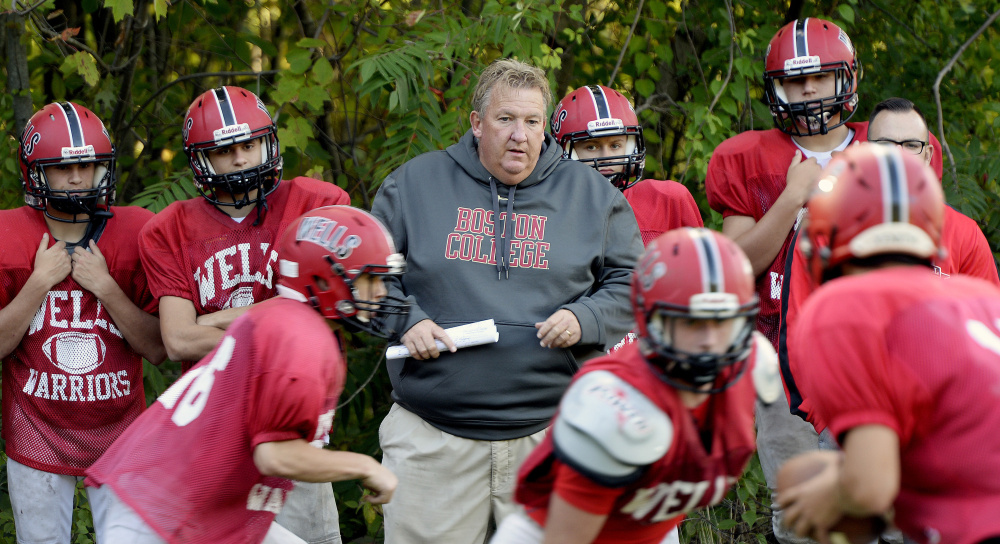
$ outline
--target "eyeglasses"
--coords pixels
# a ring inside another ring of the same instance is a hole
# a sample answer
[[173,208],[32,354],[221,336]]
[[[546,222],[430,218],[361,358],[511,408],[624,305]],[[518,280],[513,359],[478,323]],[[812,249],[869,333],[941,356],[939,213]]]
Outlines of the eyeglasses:
[[874,139],[868,141],[872,143],[885,146],[895,146],[897,145],[914,154],[921,154],[928,142],[917,140],[909,140],[897,141],[889,139]]

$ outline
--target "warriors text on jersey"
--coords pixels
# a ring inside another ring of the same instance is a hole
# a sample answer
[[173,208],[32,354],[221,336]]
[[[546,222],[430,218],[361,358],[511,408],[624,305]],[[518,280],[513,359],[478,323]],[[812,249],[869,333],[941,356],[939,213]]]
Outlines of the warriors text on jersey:
[[[3,431],[7,455],[18,462],[42,471],[79,476],[95,461],[145,408],[141,356],[129,347],[118,328],[97,297],[80,286],[70,275],[49,291],[18,346],[3,361]],[[106,260],[109,273],[130,300],[143,311],[156,314],[156,302],[149,291],[139,257],[138,232],[152,216],[152,212],[136,207],[111,207],[114,217],[109,220],[96,243]],[[42,212],[26,207],[0,212],[0,234],[5,242],[0,272],[0,307],[7,307],[32,274],[36,252],[43,234],[48,232]]]
[[330,431],[336,401],[342,389],[346,371],[341,352],[327,322],[308,305],[280,297],[262,303],[234,321],[218,346],[165,392],[88,471],[87,485],[107,485],[169,544],[214,544],[260,542],[294,484],[288,479],[262,476],[253,461],[253,449],[261,443],[300,439],[319,442]]

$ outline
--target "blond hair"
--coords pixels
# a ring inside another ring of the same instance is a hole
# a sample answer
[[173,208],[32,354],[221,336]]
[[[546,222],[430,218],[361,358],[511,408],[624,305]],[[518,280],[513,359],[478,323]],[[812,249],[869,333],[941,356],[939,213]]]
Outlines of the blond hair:
[[483,114],[489,105],[493,89],[498,83],[511,89],[528,89],[537,88],[542,92],[546,113],[552,102],[552,95],[546,75],[542,70],[527,63],[512,59],[498,59],[492,63],[481,73],[472,98],[472,109]]

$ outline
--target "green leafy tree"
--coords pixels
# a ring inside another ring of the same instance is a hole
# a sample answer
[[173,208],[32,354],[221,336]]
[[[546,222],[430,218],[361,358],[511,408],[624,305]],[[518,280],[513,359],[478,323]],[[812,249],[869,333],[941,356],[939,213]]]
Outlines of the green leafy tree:
[[[995,178],[1000,159],[993,151],[1000,109],[992,59],[997,56],[998,31],[989,18],[1000,9],[999,1],[867,0],[726,0],[722,2],[699,0],[427,0],[336,2],[201,0],[7,0],[0,27],[6,92],[0,96],[3,159],[0,163],[0,208],[21,205],[16,139],[32,111],[53,100],[75,100],[87,105],[106,121],[120,153],[119,201],[159,211],[173,201],[196,196],[181,142],[181,118],[192,98],[223,83],[247,87],[271,106],[284,150],[286,176],[309,175],[337,184],[350,192],[354,204],[367,209],[383,177],[410,158],[454,143],[468,128],[470,96],[480,70],[495,58],[513,56],[545,68],[557,99],[581,84],[608,84],[632,96],[649,145],[646,176],[682,181],[696,197],[709,226],[719,227],[722,219],[707,207],[703,180],[712,151],[722,140],[745,130],[770,128],[770,114],[761,101],[763,62],[768,40],[785,21],[808,16],[830,19],[850,33],[864,67],[859,120],[879,99],[901,95],[916,101],[950,149],[944,182],[950,203],[980,222],[994,250],[1000,249],[1000,189]],[[350,337],[349,375],[331,446],[378,455],[377,427],[390,405],[388,377],[380,370],[382,346],[361,337]],[[765,542],[770,535],[769,497],[756,463],[720,506],[694,515],[682,525],[683,540],[693,542]],[[345,541],[378,541],[381,530],[380,512],[361,500],[362,489],[348,481],[337,485]],[[176,364],[145,365],[147,398],[150,402],[178,375]],[[0,471],[0,542],[13,542],[13,527],[4,474]],[[87,510],[75,513],[73,542],[93,541]],[[940,73],[940,115],[933,86]]]

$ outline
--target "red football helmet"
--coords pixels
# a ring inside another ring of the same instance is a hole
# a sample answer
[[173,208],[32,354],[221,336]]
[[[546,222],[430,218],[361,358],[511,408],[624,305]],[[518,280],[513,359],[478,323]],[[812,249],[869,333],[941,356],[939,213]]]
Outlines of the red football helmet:
[[[624,171],[606,177],[622,191],[638,182],[644,168],[645,148],[642,129],[632,106],[624,95],[610,88],[600,85],[592,85],[577,89],[562,99],[556,107],[550,121],[552,133],[564,150],[564,158],[589,162],[595,168],[602,166],[622,166]],[[579,157],[574,147],[576,143],[594,138],[627,135],[625,151],[622,155],[583,160]]]
[[[777,127],[787,134],[799,136],[822,134],[847,122],[857,109],[857,84],[861,74],[861,67],[850,39],[844,31],[831,22],[812,17],[788,23],[777,32],[768,46],[764,76],[765,88],[765,101],[769,105]],[[783,79],[822,73],[833,72],[835,80],[835,94],[808,101],[789,102],[783,87]],[[840,112],[840,120],[830,125],[830,118]]]
[[[238,209],[259,202],[266,204],[265,197],[275,189],[280,182],[283,162],[281,157],[276,127],[262,101],[250,91],[235,86],[226,86],[207,91],[194,100],[187,112],[182,133],[185,153],[188,157],[196,185],[204,197],[217,206],[222,205],[232,205]],[[260,138],[261,164],[244,170],[223,174],[216,173],[206,153],[210,150]],[[220,201],[217,194],[220,190],[239,198],[234,203]],[[254,197],[249,193],[254,190],[258,191]]]
[[895,146],[889,147],[866,143],[851,148],[831,161],[821,175],[816,191],[807,203],[808,214],[805,229],[807,237],[803,249],[815,281],[820,282],[833,276],[844,262],[853,259],[865,259],[882,255],[901,255],[928,261],[940,255],[940,246],[944,217],[944,199],[941,186],[933,172],[920,158]]
[[[400,276],[405,268],[404,258],[396,250],[390,234],[377,218],[362,210],[348,206],[337,205],[318,208],[303,215],[288,226],[278,245],[280,276],[277,289],[282,296],[309,303],[327,319],[341,320],[351,328],[385,338],[395,338],[397,332],[388,323],[388,316],[406,316],[410,305],[399,298],[389,297],[379,300],[360,300],[353,282],[363,274],[378,276]],[[372,314],[375,318],[369,319],[360,315],[359,311]]]
[[[663,379],[676,388],[713,393],[724,390],[737,381],[746,369],[746,360],[750,352],[758,307],[752,268],[748,259],[737,245],[721,234],[704,228],[681,228],[664,233],[648,245],[632,276],[632,303],[641,350],[650,362],[662,371]],[[735,319],[727,349],[722,353],[685,351],[674,345],[674,326],[678,320],[722,320]],[[707,392],[697,388],[709,383],[715,384]]]
[[[49,103],[30,118],[21,136],[19,148],[19,157],[22,185],[25,191],[25,202],[33,208],[42,210],[52,219],[65,222],[87,222],[102,211],[107,216],[107,208],[113,204],[117,179],[115,149],[102,121],[89,109],[71,102]],[[44,169],[53,164],[94,163],[94,179],[92,188],[52,192]],[[53,216],[48,207],[63,213],[72,215],[71,219]]]

